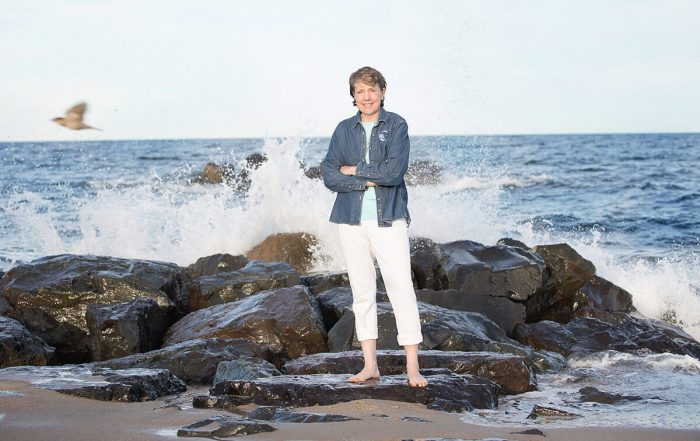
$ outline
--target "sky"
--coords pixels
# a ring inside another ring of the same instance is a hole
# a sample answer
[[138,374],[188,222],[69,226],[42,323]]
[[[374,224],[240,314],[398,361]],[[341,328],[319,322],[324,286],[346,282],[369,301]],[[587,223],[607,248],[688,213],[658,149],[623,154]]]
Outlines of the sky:
[[[700,0],[584,0],[375,1],[301,0],[293,1],[240,0],[0,0],[0,141],[329,136],[339,121],[355,113],[347,83],[350,73],[366,64],[380,70],[388,81],[386,108],[405,117],[412,135],[683,132],[700,132]],[[50,121],[80,100],[88,103],[85,122],[104,131],[70,131]]]

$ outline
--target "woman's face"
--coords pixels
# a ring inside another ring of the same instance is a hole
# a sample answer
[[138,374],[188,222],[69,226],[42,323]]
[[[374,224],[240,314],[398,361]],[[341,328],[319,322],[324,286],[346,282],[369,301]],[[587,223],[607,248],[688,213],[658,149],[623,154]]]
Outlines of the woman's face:
[[359,80],[354,84],[354,96],[356,103],[356,105],[361,113],[361,119],[364,121],[372,121],[377,119],[379,114],[382,99],[384,98],[385,90],[381,90],[378,84],[371,85]]

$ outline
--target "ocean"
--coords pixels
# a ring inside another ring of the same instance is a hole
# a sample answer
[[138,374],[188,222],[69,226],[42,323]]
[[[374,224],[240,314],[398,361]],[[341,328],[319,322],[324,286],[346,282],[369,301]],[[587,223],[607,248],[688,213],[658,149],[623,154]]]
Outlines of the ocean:
[[[700,134],[602,134],[588,135],[460,136],[412,137],[411,160],[426,164],[438,181],[409,187],[410,236],[428,237],[438,242],[467,239],[489,245],[506,236],[533,245],[567,242],[596,266],[597,274],[632,292],[635,308],[645,316],[672,322],[700,340]],[[328,138],[271,138],[257,139],[156,140],[0,143],[0,271],[42,256],[65,253],[90,254],[168,261],[184,266],[213,253],[242,254],[272,233],[305,231],[319,238],[317,270],[335,270],[343,267],[333,225],[327,222],[334,195],[318,180],[307,178],[303,168],[318,165],[326,151]],[[691,385],[671,398],[653,394],[677,404],[700,394],[700,364],[680,358],[662,362],[649,358],[619,359],[617,354],[603,354],[570,366],[572,373],[592,368],[599,374],[619,368],[619,364],[652,367],[653,389],[669,378],[664,369]],[[269,160],[250,174],[250,187],[246,193],[227,184],[197,184],[193,182],[207,163],[230,164],[239,171],[250,153],[264,153]],[[682,417],[670,427],[698,427],[697,419]],[[663,427],[667,414],[636,420]],[[626,393],[647,394],[645,387],[620,383]],[[562,380],[562,375],[543,379],[553,392]],[[693,398],[690,409],[697,415],[700,408]],[[609,392],[619,386],[607,385]]]

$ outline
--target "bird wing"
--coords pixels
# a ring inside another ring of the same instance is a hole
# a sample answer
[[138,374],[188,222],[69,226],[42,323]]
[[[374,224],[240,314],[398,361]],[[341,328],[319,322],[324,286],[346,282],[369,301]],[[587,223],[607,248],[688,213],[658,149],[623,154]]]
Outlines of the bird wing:
[[83,115],[85,113],[87,105],[84,101],[81,103],[77,104],[67,110],[66,115],[66,119],[76,121],[82,121]]

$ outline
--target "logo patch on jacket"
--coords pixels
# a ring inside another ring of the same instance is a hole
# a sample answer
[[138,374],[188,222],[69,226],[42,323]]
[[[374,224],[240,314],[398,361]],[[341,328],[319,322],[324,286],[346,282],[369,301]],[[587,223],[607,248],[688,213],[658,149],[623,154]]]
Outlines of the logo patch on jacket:
[[384,130],[380,132],[379,132],[378,136],[380,141],[384,142],[385,141],[388,139],[389,132],[385,130]]

